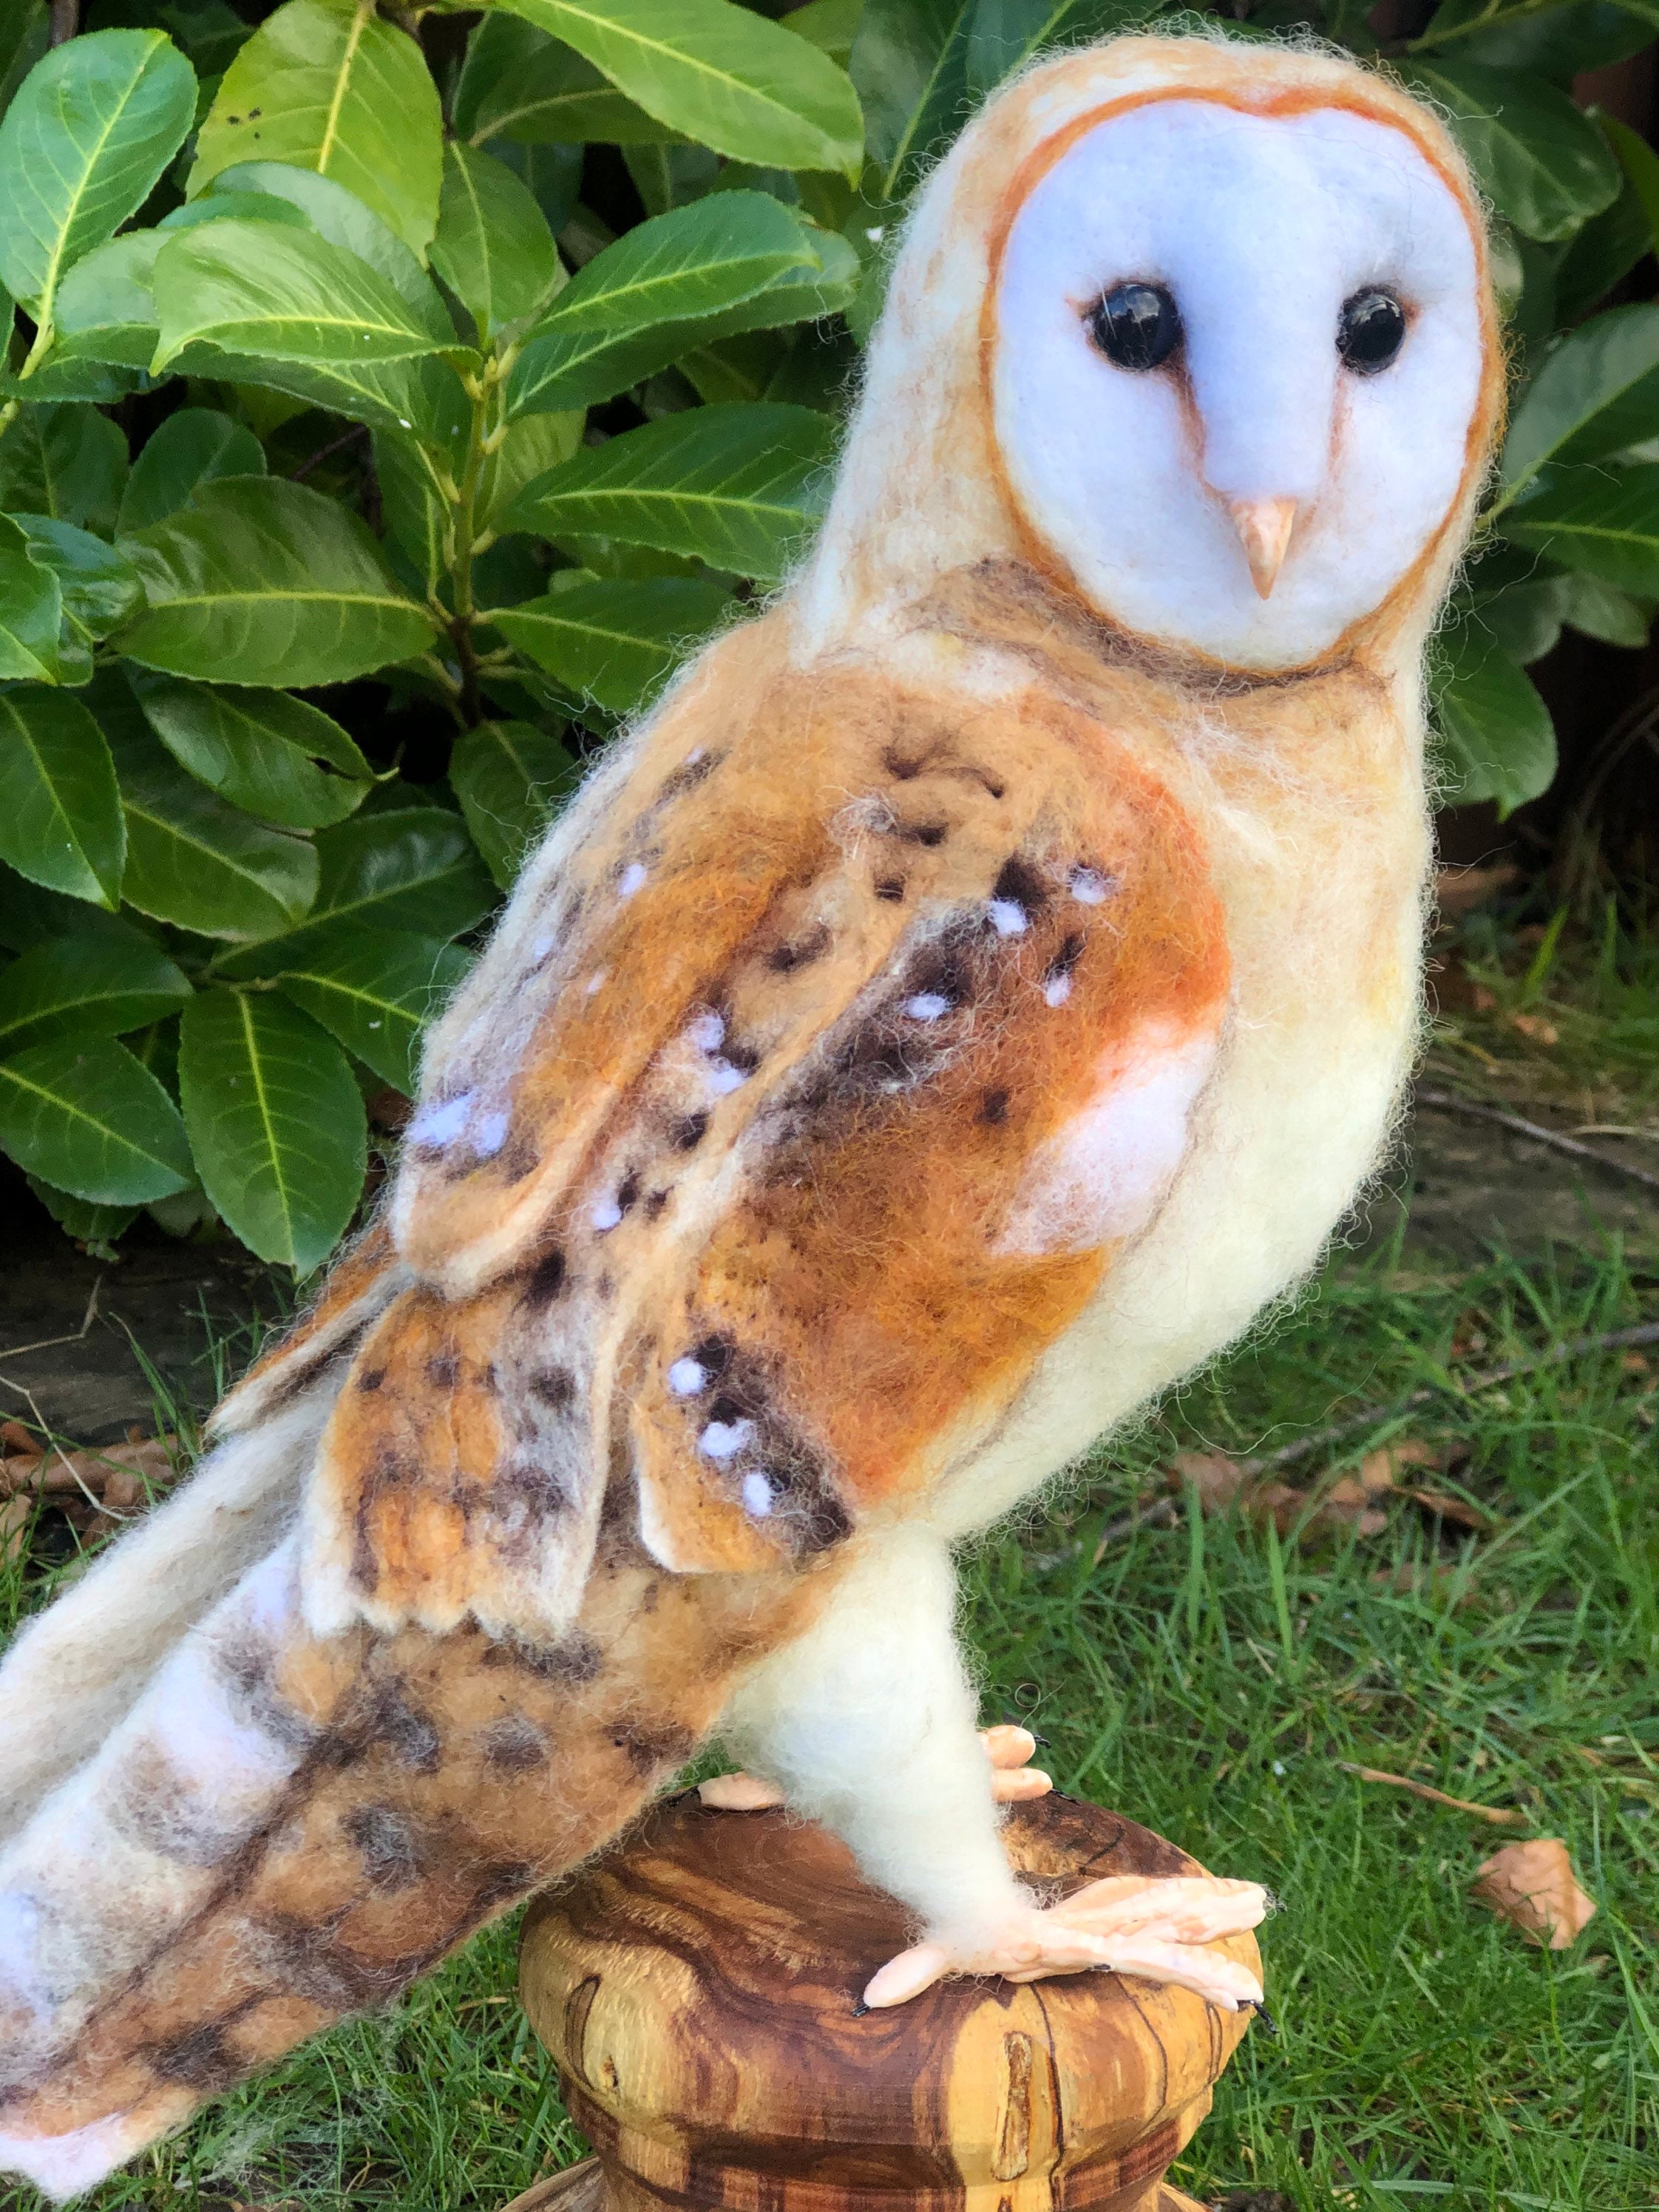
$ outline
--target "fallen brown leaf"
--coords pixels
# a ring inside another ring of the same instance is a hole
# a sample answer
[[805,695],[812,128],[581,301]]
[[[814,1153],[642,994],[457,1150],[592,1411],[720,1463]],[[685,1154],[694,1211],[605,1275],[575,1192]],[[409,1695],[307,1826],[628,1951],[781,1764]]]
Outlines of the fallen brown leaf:
[[[1459,1799],[1434,1787],[1407,1778],[1340,1760],[1337,1765],[1363,1781],[1397,1788],[1429,1802],[1477,1817],[1494,1825],[1504,1826],[1522,1824],[1527,1816],[1520,1811],[1492,1807]],[[1527,1848],[1521,1845],[1505,1849]]]
[[1407,1493],[1415,1504],[1443,1521],[1448,1521],[1476,1533],[1487,1533],[1494,1525],[1493,1516],[1483,1509],[1455,1495],[1427,1488],[1413,1487]]
[[1567,1948],[1594,1916],[1597,1907],[1577,1884],[1567,1847],[1562,1839],[1546,1837],[1503,1846],[1479,1868],[1471,1893],[1501,1918],[1517,1927],[1533,1943],[1558,1950]]
[[21,1554],[24,1547],[26,1532],[33,1509],[31,1499],[26,1496],[16,1496],[0,1504],[0,1565],[11,1565]]
[[1224,1454],[1185,1452],[1176,1455],[1166,1471],[1170,1486],[1177,1491],[1193,1484],[1205,1514],[1218,1515],[1236,1510],[1258,1523],[1272,1522],[1280,1536],[1329,1534],[1354,1527],[1362,1536],[1377,1534],[1387,1525],[1386,1516],[1372,1503],[1372,1495],[1358,1477],[1342,1477],[1319,1498],[1268,1476],[1257,1462],[1234,1459]]
[[3,1445],[7,1453],[27,1455],[39,1455],[43,1448],[37,1437],[17,1419],[9,1419],[0,1424],[0,1445]]
[[1510,1025],[1529,1041],[1547,1047],[1553,1047],[1560,1042],[1557,1027],[1544,1016],[1519,1012],[1510,1015]]

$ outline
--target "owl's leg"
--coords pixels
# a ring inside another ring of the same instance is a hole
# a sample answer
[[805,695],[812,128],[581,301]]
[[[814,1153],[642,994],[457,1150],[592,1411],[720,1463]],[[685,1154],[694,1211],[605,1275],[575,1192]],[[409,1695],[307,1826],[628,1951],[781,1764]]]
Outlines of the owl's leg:
[[1000,1974],[1020,1981],[1098,1966],[1190,1988],[1229,2010],[1261,1996],[1253,1975],[1210,1945],[1261,1920],[1266,1899],[1257,1885],[1194,1878],[1158,1881],[1131,1877],[1096,1884],[1052,1908],[1040,1907],[1015,1877],[1000,1840],[993,1767],[975,1724],[974,1698],[953,1634],[956,1587],[946,1547],[929,1530],[883,1530],[848,1569],[816,1624],[747,1677],[727,1707],[720,1729],[790,1805],[844,1838],[870,1879],[913,1908],[922,1924],[923,1941],[879,1970],[865,1993],[870,2005],[896,2005],[948,1973]]

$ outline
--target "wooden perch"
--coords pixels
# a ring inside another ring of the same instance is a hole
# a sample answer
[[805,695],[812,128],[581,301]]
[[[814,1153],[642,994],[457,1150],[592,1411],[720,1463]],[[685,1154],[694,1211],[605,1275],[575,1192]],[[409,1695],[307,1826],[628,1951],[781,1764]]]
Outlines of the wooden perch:
[[[1092,1972],[1018,1987],[997,1980],[953,1980],[892,2011],[862,2013],[858,1996],[874,1969],[910,1940],[903,1909],[859,1878],[846,1848],[823,1830],[775,1812],[710,1813],[690,1796],[657,1808],[629,1841],[529,1910],[521,1948],[520,1993],[532,2024],[558,2065],[568,2108],[599,2156],[536,2185],[506,2212],[657,2212],[689,2206],[773,2212],[1200,2212],[1162,2178],[1211,2106],[1212,2085],[1255,2015],[1220,2014],[1188,1992]],[[1012,1808],[1006,1832],[1013,1863],[1053,1896],[1109,1874],[1199,1872],[1175,1847],[1118,1815],[1056,1796]],[[1228,1942],[1228,1954],[1256,1968],[1255,1942],[1248,1935]]]

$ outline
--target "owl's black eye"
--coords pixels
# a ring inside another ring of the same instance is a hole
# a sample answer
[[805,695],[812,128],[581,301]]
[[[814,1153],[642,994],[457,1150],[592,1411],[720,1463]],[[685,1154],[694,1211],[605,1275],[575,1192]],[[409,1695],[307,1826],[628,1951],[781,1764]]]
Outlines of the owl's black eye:
[[1127,280],[1111,287],[1087,313],[1086,321],[1092,340],[1110,362],[1125,369],[1145,372],[1159,367],[1175,350],[1182,337],[1180,316],[1172,296],[1164,287]]
[[1407,332],[1407,319],[1403,307],[1392,293],[1380,288],[1366,288],[1352,295],[1343,305],[1339,320],[1336,347],[1345,365],[1358,374],[1371,375],[1388,367],[1398,354]]

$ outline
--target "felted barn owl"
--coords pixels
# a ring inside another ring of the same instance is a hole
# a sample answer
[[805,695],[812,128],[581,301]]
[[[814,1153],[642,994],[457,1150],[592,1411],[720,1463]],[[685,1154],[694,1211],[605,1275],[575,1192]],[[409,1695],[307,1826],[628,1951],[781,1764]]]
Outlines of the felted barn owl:
[[1111,1884],[1044,1911],[1009,1872],[997,1801],[1043,1787],[1018,1733],[981,1740],[954,1632],[951,1547],[1049,1479],[1115,1422],[1213,1353],[1306,1272],[1385,1144],[1414,1043],[1425,860],[1420,653],[1467,529],[1500,409],[1501,367],[1477,196],[1440,124],[1382,77],[1312,52],[1142,38],[1067,55],[1024,76],[975,119],[923,191],[898,259],[824,529],[805,568],[763,615],[712,645],[601,766],[528,864],[494,939],[434,1031],[392,1200],[295,1328],[225,1400],[200,1472],[21,1637],[0,1680],[0,2162],[60,2194],[79,2189],[309,2033],[401,1989],[480,1924],[603,1843],[716,1733],[749,1771],[715,1799],[787,1803],[829,1824],[915,1917],[916,1946],[873,1972],[870,2002],[898,2002],[945,1972],[1034,1975],[1104,1965],[1235,2006],[1261,1993],[1225,1945],[1261,1908],[1249,1883]]

